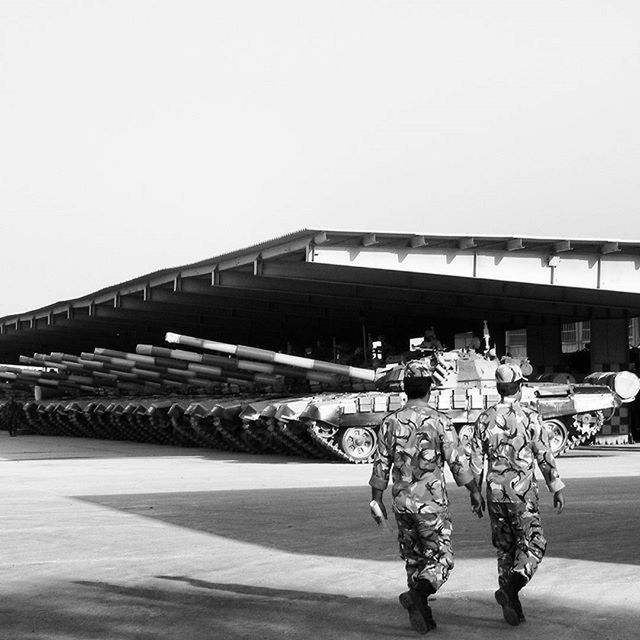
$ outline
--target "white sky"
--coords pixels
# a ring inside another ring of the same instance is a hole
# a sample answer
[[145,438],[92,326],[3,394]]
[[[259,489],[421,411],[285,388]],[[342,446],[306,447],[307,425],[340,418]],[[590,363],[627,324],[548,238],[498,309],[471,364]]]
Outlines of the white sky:
[[374,0],[56,1],[0,0],[0,229],[2,244],[0,315],[20,312],[86,293],[153,270],[195,261],[305,227],[445,233],[640,239],[640,4],[637,0],[433,1]]

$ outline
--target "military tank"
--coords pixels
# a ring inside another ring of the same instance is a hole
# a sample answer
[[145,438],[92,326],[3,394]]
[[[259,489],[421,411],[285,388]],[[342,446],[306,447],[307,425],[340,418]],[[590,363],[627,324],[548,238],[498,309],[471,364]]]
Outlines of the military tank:
[[[640,388],[640,381],[633,373],[624,371],[615,373],[597,373],[586,377],[584,383],[550,383],[534,381],[525,383],[522,388],[522,404],[538,410],[549,434],[552,451],[557,456],[591,439],[622,404],[633,401]],[[404,366],[395,366],[381,375],[376,381],[377,391],[332,396],[324,395],[313,398],[299,416],[299,421],[306,422],[314,437],[319,438],[339,456],[347,458],[354,462],[365,462],[371,459],[376,446],[378,428],[385,414],[402,406],[405,398],[401,391]],[[479,354],[458,351],[432,355],[434,384],[428,404],[450,417],[463,442],[471,436],[474,424],[481,412],[499,400],[494,377],[498,361],[486,359]]]
[[[138,344],[135,354],[98,348],[79,357],[57,353],[20,358],[25,364],[55,367],[44,374],[0,372],[0,376],[16,385],[37,384],[60,390],[73,396],[24,403],[25,423],[38,433],[130,440],[266,454],[282,454],[360,463],[370,462],[376,449],[378,429],[385,415],[404,404],[403,381],[404,365],[399,363],[375,371],[260,349],[168,333],[165,340],[190,350]],[[522,388],[522,403],[538,410],[549,432],[553,451],[557,456],[591,438],[622,404],[632,401],[640,389],[640,380],[630,372],[591,373],[583,383],[528,381]],[[434,382],[429,403],[450,418],[464,441],[480,413],[499,399],[494,378],[498,361],[470,350],[434,351],[418,354],[431,369]]]
[[[242,422],[242,433],[250,448],[277,450],[279,441],[284,448],[361,463],[370,461],[376,448],[378,430],[384,416],[404,404],[403,383],[404,365],[399,364],[375,371],[297,357],[255,348],[228,344],[168,333],[166,338],[168,342],[199,349],[221,352],[233,357],[240,357],[347,378],[361,388],[350,392],[323,392],[308,396],[272,399],[249,403],[234,417],[235,423]],[[590,439],[623,403],[632,402],[640,389],[640,380],[632,372],[591,373],[583,383],[527,382],[522,388],[522,403],[538,410],[549,433],[552,448],[556,456]],[[429,402],[436,409],[444,413],[452,420],[462,439],[469,438],[473,424],[482,411],[499,400],[495,382],[495,370],[499,363],[497,359],[488,359],[472,350],[457,350],[448,352],[435,351],[421,355],[432,371],[434,382]]]

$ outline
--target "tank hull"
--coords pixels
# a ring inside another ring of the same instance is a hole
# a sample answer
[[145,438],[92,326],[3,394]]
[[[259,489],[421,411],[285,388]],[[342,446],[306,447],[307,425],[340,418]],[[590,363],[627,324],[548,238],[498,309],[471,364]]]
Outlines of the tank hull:
[[[116,399],[86,398],[26,402],[23,407],[23,425],[41,434],[128,440],[261,454],[279,454],[362,463],[371,461],[376,448],[378,430],[385,416],[404,405],[403,392],[364,391],[353,393],[323,393],[305,396],[280,397],[271,395],[172,397],[125,397]],[[621,404],[609,387],[602,385],[560,385],[548,383],[532,384],[523,387],[522,404],[537,409],[549,430],[555,454],[559,455],[576,446],[588,442]],[[463,439],[468,438],[474,423],[481,412],[499,400],[495,387],[468,387],[461,389],[434,389],[429,400],[430,405],[450,418]]]

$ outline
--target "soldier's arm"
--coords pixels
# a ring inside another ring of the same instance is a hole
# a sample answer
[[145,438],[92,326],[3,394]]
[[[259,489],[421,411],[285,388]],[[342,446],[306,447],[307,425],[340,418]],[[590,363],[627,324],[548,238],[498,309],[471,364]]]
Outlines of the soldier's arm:
[[[383,494],[388,485],[391,466],[393,462],[395,439],[393,425],[393,418],[390,416],[383,421],[378,434],[378,442],[373,464],[372,473],[369,482],[371,489],[372,501],[377,503],[384,517],[387,517],[386,509],[383,503]],[[379,518],[372,511],[372,515],[377,522],[379,522]]]
[[564,482],[560,479],[555,460],[550,447],[549,434],[542,424],[537,413],[531,413],[529,417],[532,436],[532,448],[537,462],[546,484],[550,492],[554,494],[553,500],[553,504],[557,509],[558,513],[561,513],[564,507],[564,496],[562,491],[565,487]]
[[478,418],[474,425],[472,437],[470,438],[467,453],[470,469],[474,476],[479,487],[481,488],[483,483],[485,454],[484,451],[482,434],[484,433],[487,416],[483,413]]
[[458,486],[463,486],[475,478],[469,469],[469,464],[462,445],[459,440],[454,426],[449,418],[441,414],[438,418],[438,432],[440,437],[442,454],[450,469]]
[[472,511],[479,517],[481,517],[485,506],[480,491],[473,474],[469,468],[468,460],[463,446],[460,442],[452,422],[445,416],[441,416],[440,421],[439,430],[443,455],[451,471],[458,486],[465,486],[470,493]]

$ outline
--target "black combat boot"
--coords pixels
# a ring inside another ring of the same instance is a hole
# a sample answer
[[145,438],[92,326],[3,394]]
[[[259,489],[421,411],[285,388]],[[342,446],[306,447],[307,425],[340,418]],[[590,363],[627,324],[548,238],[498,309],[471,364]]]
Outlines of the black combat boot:
[[410,588],[407,592],[400,594],[399,599],[400,604],[408,611],[410,623],[413,629],[420,634],[425,634],[436,628],[436,623],[433,618],[430,606],[428,604],[428,596],[436,592],[429,581],[419,580],[415,587]]
[[513,600],[520,622],[525,622],[526,620],[519,597],[519,592],[527,583],[526,577],[519,573],[513,573],[510,577],[510,586],[513,596]]
[[522,605],[519,598],[519,594],[516,593],[514,597],[514,601],[515,609],[518,615],[520,622],[526,622],[526,618],[523,611],[522,606]]
[[423,604],[423,615],[430,631],[431,630],[436,629],[437,625],[428,602],[428,597],[436,593],[436,590],[430,581],[426,580],[418,580],[416,584],[415,589],[420,593]]
[[414,589],[410,588],[409,590],[400,594],[399,599],[400,605],[408,611],[411,627],[420,634],[426,634],[429,630],[422,611],[423,610],[422,599],[419,593]]
[[502,608],[504,620],[511,626],[515,626],[519,625],[521,621],[524,621],[524,616],[521,605],[519,601],[518,593],[526,583],[527,581],[522,574],[515,572],[510,575],[506,584],[499,588],[495,593],[495,599]]

